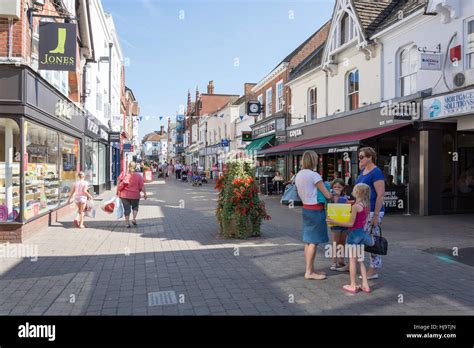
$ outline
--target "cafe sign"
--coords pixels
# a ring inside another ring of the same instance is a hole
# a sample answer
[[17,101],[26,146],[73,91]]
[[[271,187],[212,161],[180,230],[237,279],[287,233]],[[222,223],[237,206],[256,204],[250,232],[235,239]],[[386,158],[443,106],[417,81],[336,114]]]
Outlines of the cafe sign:
[[474,113],[474,89],[470,89],[462,92],[452,93],[437,97],[430,98],[423,101],[423,120],[433,120],[466,114]]
[[384,201],[385,212],[406,212],[407,196],[407,190],[405,186],[386,186],[385,190]]
[[76,57],[77,29],[76,24],[68,23],[62,23],[40,22],[39,31],[39,70],[46,70],[69,71],[76,71]]
[[269,123],[263,125],[258,128],[253,129],[253,139],[254,139],[263,135],[265,135],[269,133],[273,133],[275,130],[275,121],[273,121]]
[[297,129],[289,131],[289,137],[291,138],[301,136],[303,135],[303,130],[301,129]]

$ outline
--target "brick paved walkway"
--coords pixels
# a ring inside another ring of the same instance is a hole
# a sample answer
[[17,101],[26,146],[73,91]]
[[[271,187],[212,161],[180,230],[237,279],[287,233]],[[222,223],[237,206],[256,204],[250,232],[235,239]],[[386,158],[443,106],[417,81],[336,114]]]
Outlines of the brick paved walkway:
[[[169,179],[148,184],[149,201],[141,201],[138,228],[123,228],[123,223],[100,211],[94,220],[88,219],[86,231],[72,228],[72,217],[39,232],[23,244],[38,246],[39,258],[35,263],[28,259],[0,259],[0,314],[30,315],[126,315],[130,314],[171,315],[225,315],[382,314],[414,314],[457,315],[474,314],[474,299],[472,295],[474,284],[474,215],[462,215],[423,217],[387,216],[384,222],[384,232],[389,241],[389,255],[384,258],[384,267],[379,280],[371,281],[373,293],[352,295],[342,291],[340,287],[348,281],[348,274],[329,271],[330,261],[324,257],[321,246],[315,265],[329,274],[325,281],[308,281],[303,278],[304,262],[300,237],[300,209],[281,206],[277,197],[264,197],[273,220],[264,223],[262,238],[245,241],[225,240],[219,237],[215,216],[216,193],[209,184],[198,188]],[[173,290],[177,304],[160,305],[149,301],[149,293]],[[442,253],[456,247],[460,256],[449,258]],[[102,198],[112,196],[108,191]]]

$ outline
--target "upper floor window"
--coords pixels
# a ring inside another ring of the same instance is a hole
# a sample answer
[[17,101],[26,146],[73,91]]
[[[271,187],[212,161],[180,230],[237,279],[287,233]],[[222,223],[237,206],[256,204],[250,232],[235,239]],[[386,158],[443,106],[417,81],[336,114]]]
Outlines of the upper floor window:
[[399,76],[400,96],[406,96],[412,94],[416,92],[416,81],[418,66],[418,51],[415,45],[404,48],[400,53],[399,58]]
[[[257,99],[258,99],[259,102],[262,106],[263,104],[263,96],[264,95],[260,94]],[[257,120],[261,120],[263,116],[263,113],[259,113],[261,114],[257,117]]]
[[467,46],[466,44],[467,61],[466,59],[468,69],[474,69],[474,19],[472,19],[468,21],[467,26]]
[[266,116],[270,116],[272,113],[272,88],[270,87],[266,92],[266,106],[265,108]]
[[340,23],[340,39],[339,46],[341,46],[348,42],[349,42],[353,39],[354,35],[354,24],[352,20],[352,19],[347,12],[345,12],[342,17]]
[[347,75],[347,106],[348,110],[353,110],[358,108],[359,106],[359,73],[358,69],[357,69],[350,71]]
[[315,88],[311,88],[308,92],[308,111],[309,119],[312,120],[316,119],[317,115],[317,89]]
[[282,80],[278,82],[276,86],[277,91],[276,102],[276,112],[278,112],[282,110],[283,108],[283,80]]

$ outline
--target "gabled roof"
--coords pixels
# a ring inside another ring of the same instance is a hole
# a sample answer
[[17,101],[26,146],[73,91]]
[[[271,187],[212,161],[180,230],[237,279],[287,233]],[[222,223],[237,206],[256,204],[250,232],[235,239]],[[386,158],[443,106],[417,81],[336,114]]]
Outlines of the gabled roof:
[[378,28],[385,19],[390,15],[401,0],[352,0],[353,5],[357,15],[366,39],[368,39]]
[[291,71],[289,80],[292,80],[321,65],[324,52],[325,42],[317,48],[307,57],[307,59],[302,62]]
[[[372,34],[373,35],[383,30],[400,21],[415,12],[427,6],[428,1],[425,2],[417,0],[399,0],[388,15],[383,21],[376,29]],[[400,10],[403,14],[402,18],[399,16]]]

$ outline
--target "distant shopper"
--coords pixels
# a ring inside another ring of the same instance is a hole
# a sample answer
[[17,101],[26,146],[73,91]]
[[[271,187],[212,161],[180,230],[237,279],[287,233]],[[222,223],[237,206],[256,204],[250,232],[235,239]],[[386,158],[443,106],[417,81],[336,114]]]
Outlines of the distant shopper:
[[[376,236],[380,235],[380,227],[384,214],[384,206],[385,184],[384,175],[381,169],[375,165],[376,159],[376,153],[374,149],[370,147],[364,147],[359,150],[359,168],[361,172],[355,184],[364,183],[370,187],[370,213],[365,226],[365,230],[368,234],[372,232]],[[377,271],[382,267],[382,259],[380,255],[372,254],[370,256],[370,267],[367,274],[368,279],[377,279],[379,276]]]
[[121,199],[124,209],[124,213],[126,225],[127,228],[130,228],[130,218],[131,210],[133,210],[133,216],[132,223],[135,227],[137,224],[136,219],[138,212],[139,207],[139,203],[141,196],[141,192],[143,192],[145,201],[147,198],[147,193],[145,189],[143,177],[135,171],[136,169],[136,162],[130,162],[128,169],[128,173],[124,177],[120,178],[119,184],[117,188],[117,194]]
[[283,183],[282,192],[283,193],[284,193],[287,185],[294,183],[296,176],[294,170],[291,170],[290,173],[290,180],[287,181]]
[[76,217],[74,221],[75,226],[79,228],[85,228],[84,221],[84,214],[88,199],[93,199],[92,195],[88,191],[88,183],[84,179],[85,175],[82,171],[78,173],[78,179],[73,186],[71,190],[70,194],[68,198],[67,204],[70,204],[73,196],[75,195],[75,202],[78,209],[77,212]]
[[178,161],[175,168],[176,175],[176,179],[181,179],[181,176],[182,164]]
[[274,178],[273,177],[272,182],[270,188],[270,194],[277,192],[277,194],[279,190],[283,185],[283,178],[280,173],[279,171],[276,171]]
[[302,239],[305,244],[304,251],[306,263],[305,279],[321,280],[326,278],[325,272],[316,272],[314,269],[314,261],[316,254],[318,244],[329,242],[325,206],[323,203],[318,203],[317,194],[318,189],[328,200],[332,199],[332,195],[326,188],[320,174],[316,172],[318,161],[318,155],[313,151],[307,151],[303,153],[302,162],[302,170],[297,173],[295,181],[298,194],[303,203],[302,216]]

